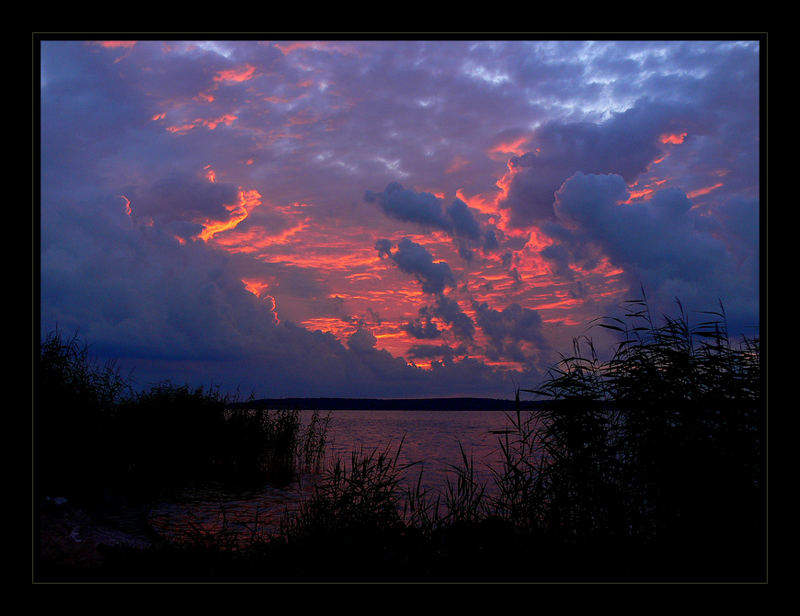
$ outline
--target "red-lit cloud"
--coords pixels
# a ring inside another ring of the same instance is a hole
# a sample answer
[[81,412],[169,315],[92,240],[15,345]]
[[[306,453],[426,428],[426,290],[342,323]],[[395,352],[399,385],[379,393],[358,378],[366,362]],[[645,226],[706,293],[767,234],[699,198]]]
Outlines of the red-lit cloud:
[[119,48],[130,49],[136,45],[136,41],[103,41],[99,43],[102,47],[110,49],[115,49]]
[[246,66],[229,69],[221,70],[213,77],[213,81],[218,82],[231,82],[238,83],[245,82],[253,78],[256,71],[256,67],[249,65],[244,65]]
[[661,135],[660,139],[661,143],[666,144],[671,144],[676,145],[684,143],[684,141],[688,134],[685,132],[677,134],[665,134]]
[[533,386],[552,360],[593,318],[606,314],[643,285],[654,301],[682,296],[704,310],[724,296],[736,323],[755,320],[758,301],[758,45],[748,42],[527,41],[98,41],[92,44],[52,41],[42,45],[42,322],[79,326],[104,352],[142,360],[157,377],[192,365],[191,378],[215,377],[264,395],[410,395],[484,393],[507,395],[508,378]]

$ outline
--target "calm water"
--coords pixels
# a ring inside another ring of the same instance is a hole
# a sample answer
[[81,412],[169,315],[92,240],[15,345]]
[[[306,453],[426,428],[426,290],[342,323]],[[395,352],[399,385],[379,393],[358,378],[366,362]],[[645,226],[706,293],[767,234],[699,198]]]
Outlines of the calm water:
[[332,415],[328,453],[331,458],[338,457],[349,460],[350,452],[359,448],[384,450],[388,448],[395,453],[403,438],[399,459],[400,464],[419,463],[408,471],[415,481],[421,468],[423,472],[423,484],[430,489],[443,487],[448,476],[452,476],[450,465],[461,465],[461,451],[459,443],[468,457],[472,457],[477,471],[484,471],[487,464],[495,464],[499,461],[498,432],[509,427],[507,416],[501,411],[334,411]]
[[[406,484],[415,483],[421,469],[423,486],[430,491],[443,491],[447,478],[456,479],[451,465],[461,466],[461,445],[465,454],[472,459],[479,478],[491,484],[489,465],[499,469],[500,456],[499,445],[500,433],[511,425],[503,411],[331,411],[328,431],[327,464],[339,457],[348,467],[352,451],[390,450],[394,454],[402,442],[399,457],[399,464],[417,463],[405,473]],[[233,540],[246,541],[254,537],[261,537],[277,532],[281,518],[287,510],[294,509],[311,488],[309,478],[283,489],[268,486],[247,492],[227,493],[211,486],[182,493],[154,508],[149,521],[162,535],[175,539],[209,537],[222,531]],[[311,416],[309,412],[302,415],[304,420]]]

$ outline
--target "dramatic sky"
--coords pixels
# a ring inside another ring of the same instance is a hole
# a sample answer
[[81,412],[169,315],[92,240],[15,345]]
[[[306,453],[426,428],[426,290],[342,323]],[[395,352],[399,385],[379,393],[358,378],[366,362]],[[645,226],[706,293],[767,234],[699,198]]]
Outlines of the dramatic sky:
[[723,302],[733,333],[756,334],[759,317],[759,41],[649,41],[372,41],[104,41],[40,40],[40,332],[78,333],[96,358],[115,358],[141,389],[164,379],[264,396],[513,396],[514,384],[533,388],[575,338],[588,333],[601,347],[614,341],[601,329],[586,329],[593,318],[619,313],[621,303],[645,291],[655,310],[673,314],[677,296],[695,324]]

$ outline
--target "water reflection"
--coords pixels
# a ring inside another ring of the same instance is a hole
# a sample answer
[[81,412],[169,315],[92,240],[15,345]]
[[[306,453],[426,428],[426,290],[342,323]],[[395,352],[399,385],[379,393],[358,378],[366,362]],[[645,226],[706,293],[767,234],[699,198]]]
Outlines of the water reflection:
[[452,476],[451,465],[459,466],[461,462],[460,443],[466,454],[474,460],[476,471],[483,477],[490,477],[486,465],[496,465],[500,461],[497,432],[501,432],[510,425],[505,413],[498,411],[384,411],[376,412],[354,411],[338,411],[333,414],[328,454],[332,460],[337,456],[347,458],[353,449],[396,448],[405,436],[399,459],[400,464],[419,463],[409,471],[415,480],[421,466],[423,470],[423,486],[431,490],[441,489],[448,476]]
[[[490,467],[499,468],[501,459],[498,441],[511,424],[503,411],[339,411],[331,411],[325,464],[330,464],[338,458],[347,463],[353,450],[389,450],[395,453],[402,440],[398,461],[400,465],[412,464],[403,476],[407,484],[416,483],[421,469],[423,488],[433,493],[443,491],[448,479],[455,481],[453,466],[461,466],[461,446],[466,455],[472,459],[478,480],[492,485]],[[296,510],[302,498],[311,492],[314,476],[304,475],[297,482],[285,487],[264,486],[257,490],[232,492],[219,486],[209,485],[187,489],[153,508],[150,514],[149,521],[154,530],[170,541],[210,542],[234,549],[254,540],[262,540],[279,533],[281,521],[286,513]],[[301,414],[304,422],[309,420],[311,412]]]

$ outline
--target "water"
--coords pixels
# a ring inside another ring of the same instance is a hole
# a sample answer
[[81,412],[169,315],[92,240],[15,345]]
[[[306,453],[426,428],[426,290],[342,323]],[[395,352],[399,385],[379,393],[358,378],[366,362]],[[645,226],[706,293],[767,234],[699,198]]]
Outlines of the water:
[[[394,455],[400,446],[398,461],[400,465],[412,464],[403,475],[404,485],[414,485],[422,470],[422,486],[431,493],[444,492],[448,478],[454,482],[456,474],[452,467],[462,467],[462,450],[472,461],[479,481],[491,484],[490,466],[499,469],[501,459],[499,441],[511,423],[503,411],[349,411],[337,410],[330,412],[326,453],[326,466],[338,458],[348,465],[352,451],[389,451]],[[280,521],[287,511],[296,509],[301,499],[310,493],[311,481],[306,477],[299,482],[283,488],[268,486],[244,492],[229,492],[213,485],[187,490],[153,508],[148,521],[162,536],[175,540],[187,539],[230,542],[235,546],[256,538],[264,538],[279,532]],[[300,418],[306,422],[311,413],[305,411]]]
[[497,432],[509,428],[509,421],[503,411],[334,411],[332,415],[328,456],[348,459],[351,451],[363,448],[369,451],[375,448],[395,452],[403,439],[398,460],[400,464],[416,463],[406,474],[415,481],[421,468],[423,473],[423,486],[433,490],[443,488],[447,478],[454,476],[451,466],[462,466],[462,447],[466,455],[473,460],[476,471],[483,477],[489,477],[487,465],[496,465],[500,462]]

